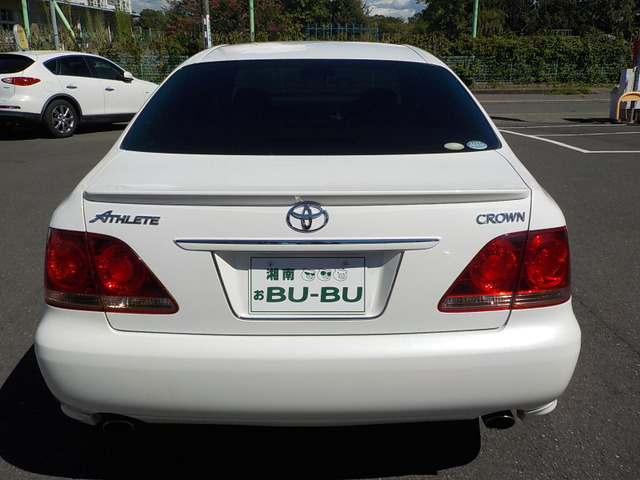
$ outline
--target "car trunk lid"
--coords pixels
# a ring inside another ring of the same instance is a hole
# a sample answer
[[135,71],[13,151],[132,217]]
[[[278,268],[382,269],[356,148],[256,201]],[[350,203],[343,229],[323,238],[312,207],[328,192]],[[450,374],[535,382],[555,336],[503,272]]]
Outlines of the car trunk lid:
[[[180,305],[176,315],[108,314],[109,322],[116,329],[184,333],[235,334],[368,334],[428,332],[496,328],[507,322],[508,312],[444,313],[437,310],[438,301],[473,257],[491,239],[510,232],[528,229],[530,190],[499,151],[433,155],[286,157],[172,155],[120,152],[84,188],[87,230],[117,237],[129,244],[161,281]],[[297,208],[312,208],[317,204],[327,216],[326,225],[305,230],[301,220],[290,214]]]

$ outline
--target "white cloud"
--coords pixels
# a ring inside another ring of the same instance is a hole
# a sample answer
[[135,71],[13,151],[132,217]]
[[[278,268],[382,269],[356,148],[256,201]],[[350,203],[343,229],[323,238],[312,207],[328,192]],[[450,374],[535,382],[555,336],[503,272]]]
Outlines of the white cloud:
[[371,7],[371,15],[381,15],[406,19],[425,9],[425,4],[417,4],[415,0],[365,0],[365,4]]
[[166,5],[166,2],[163,0],[132,0],[132,9],[134,12],[139,13],[143,10],[148,9],[161,11]]

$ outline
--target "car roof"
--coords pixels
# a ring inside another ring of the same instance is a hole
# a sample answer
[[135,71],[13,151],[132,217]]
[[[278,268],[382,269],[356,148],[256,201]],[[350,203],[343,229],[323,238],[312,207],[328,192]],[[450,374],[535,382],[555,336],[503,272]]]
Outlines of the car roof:
[[69,51],[42,50],[33,50],[35,51],[28,50],[30,51],[12,52],[5,52],[2,54],[9,54],[25,56],[31,58],[35,61],[36,60],[44,61],[48,59],[62,56],[83,55],[93,55],[81,52]]
[[201,52],[188,60],[185,64],[232,60],[292,59],[350,59],[383,60],[428,63],[442,66],[446,66],[433,55],[412,46],[380,43],[351,42],[313,41],[305,41],[301,42],[272,42],[218,46]]

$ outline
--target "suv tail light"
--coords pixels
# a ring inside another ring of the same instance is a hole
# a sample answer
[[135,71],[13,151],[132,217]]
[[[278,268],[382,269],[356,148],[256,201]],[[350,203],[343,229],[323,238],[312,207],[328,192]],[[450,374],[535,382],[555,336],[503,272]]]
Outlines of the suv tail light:
[[509,234],[492,240],[480,251],[457,279],[439,303],[439,310],[445,312],[482,311],[529,308],[555,305],[570,300],[570,263],[568,237],[565,227],[553,229]]
[[39,78],[29,77],[7,77],[2,79],[2,82],[13,85],[20,86],[30,86],[40,82],[41,81]]
[[129,313],[147,313],[164,314],[175,313],[178,309],[177,304],[157,278],[130,247],[118,239],[98,234],[50,229],[47,242],[45,262],[45,300],[50,305],[64,308]]

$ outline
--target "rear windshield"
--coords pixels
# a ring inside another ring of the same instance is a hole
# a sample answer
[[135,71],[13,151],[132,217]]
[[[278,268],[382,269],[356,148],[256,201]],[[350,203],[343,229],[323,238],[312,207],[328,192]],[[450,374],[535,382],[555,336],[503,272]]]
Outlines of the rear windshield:
[[122,148],[135,151],[195,154],[262,155],[341,155],[430,153],[494,149],[499,147],[499,142],[489,124],[470,96],[450,72],[441,67],[419,63],[358,60],[253,60],[204,63],[184,67],[168,79],[140,114],[123,141]]
[[20,55],[12,54],[0,54],[0,74],[7,74],[21,72],[34,63],[35,61],[28,57]]

